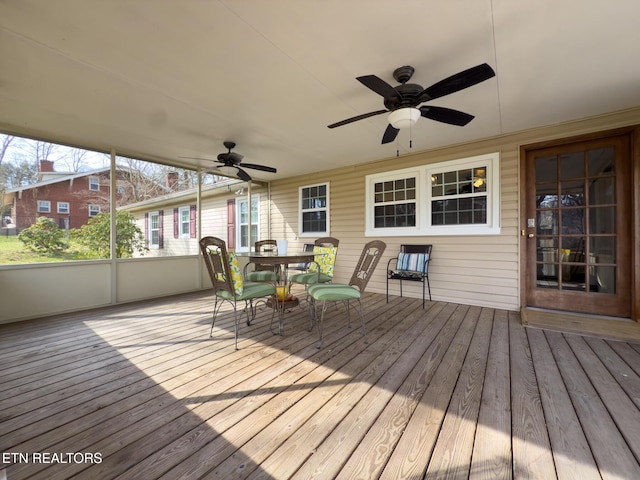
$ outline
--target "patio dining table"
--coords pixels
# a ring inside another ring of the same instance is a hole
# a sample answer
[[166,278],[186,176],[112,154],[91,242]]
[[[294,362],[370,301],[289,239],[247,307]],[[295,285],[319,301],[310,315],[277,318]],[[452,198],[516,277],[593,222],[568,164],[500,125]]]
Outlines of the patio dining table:
[[[287,253],[267,252],[236,252],[239,257],[249,258],[249,262],[265,265],[273,265],[279,267],[278,286],[286,289],[288,282],[287,273],[289,264],[304,264],[314,261],[314,251],[300,251],[288,251]],[[295,297],[284,295],[280,299],[277,294],[274,299],[278,310],[279,320],[279,327],[278,334],[282,334],[283,326],[284,313],[287,308],[296,307],[299,303],[299,299]]]

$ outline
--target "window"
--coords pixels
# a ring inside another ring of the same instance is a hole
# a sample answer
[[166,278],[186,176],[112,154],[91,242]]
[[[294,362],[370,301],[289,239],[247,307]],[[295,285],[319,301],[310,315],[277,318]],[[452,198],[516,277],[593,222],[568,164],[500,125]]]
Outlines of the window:
[[95,176],[91,176],[90,178],[89,176],[89,189],[93,191],[99,191],[100,189],[100,181],[99,177]]
[[482,165],[478,167],[431,173],[431,226],[442,225],[454,225],[487,224],[487,183],[486,179],[487,165]]
[[101,209],[100,205],[90,204],[88,207],[89,218],[90,217],[94,217],[98,215],[100,213]]
[[68,202],[57,202],[57,213],[62,214],[69,214],[70,212],[70,207]]
[[42,200],[38,200],[37,207],[37,211],[40,213],[50,213],[51,211],[51,202],[49,201]]
[[181,207],[179,210],[178,220],[179,224],[179,238],[190,238],[190,207],[186,207]]
[[304,186],[299,189],[299,209],[300,213],[299,224],[299,236],[317,236],[329,234],[329,183],[308,186]]
[[149,234],[148,238],[149,244],[149,248],[160,248],[160,217],[159,212],[151,212],[148,216],[148,230]]
[[367,210],[366,215],[366,236],[432,235],[471,235],[500,233],[499,218],[499,153],[494,153],[419,167],[367,176],[366,185]]
[[417,223],[416,214],[417,198],[416,194],[417,190],[417,176],[415,172],[408,172],[399,176],[395,175],[387,179],[382,179],[374,183],[374,224],[375,228],[393,228],[416,227]]
[[[236,250],[240,251],[249,251],[249,222],[248,199],[244,198],[238,200],[236,212],[237,212]],[[251,240],[254,244],[259,238],[259,195],[252,195],[251,204]]]

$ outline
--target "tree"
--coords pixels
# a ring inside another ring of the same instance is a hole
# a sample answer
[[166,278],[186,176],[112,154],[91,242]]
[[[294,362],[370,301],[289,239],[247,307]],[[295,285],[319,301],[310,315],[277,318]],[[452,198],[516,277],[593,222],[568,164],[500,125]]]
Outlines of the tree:
[[59,228],[52,219],[45,217],[39,217],[36,222],[29,227],[21,231],[18,236],[19,240],[23,242],[26,248],[37,253],[42,253],[50,255],[58,255],[69,246],[65,241],[65,231]]
[[0,139],[1,143],[0,148],[0,166],[2,165],[5,155],[9,147],[16,137],[8,135],[0,135]]
[[[80,244],[84,246],[93,254],[100,258],[109,258],[110,254],[110,213],[103,212],[92,218],[89,222],[78,229],[72,229],[71,234],[72,238]],[[142,230],[135,224],[135,220],[132,214],[126,211],[119,210],[116,214],[116,258],[131,258],[136,252],[142,255],[148,251]]]

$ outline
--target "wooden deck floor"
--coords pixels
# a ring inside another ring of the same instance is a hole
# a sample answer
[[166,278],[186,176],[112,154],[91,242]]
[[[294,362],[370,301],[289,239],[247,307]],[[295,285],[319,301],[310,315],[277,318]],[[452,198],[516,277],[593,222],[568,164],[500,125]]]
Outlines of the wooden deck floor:
[[417,479],[422,478],[639,479],[640,475],[640,345],[524,328],[515,312],[433,302],[423,311],[420,300],[395,297],[388,305],[382,294],[365,295],[369,344],[364,343],[357,320],[348,330],[343,307],[329,310],[325,328],[325,347],[316,349],[316,332],[308,333],[306,312],[299,308],[287,314],[284,336],[274,336],[269,330],[269,315],[263,310],[254,326],[241,328],[239,352],[234,350],[231,315],[223,314],[211,340],[209,330],[212,302],[209,294],[190,295],[0,326],[0,478],[62,479],[297,478]]

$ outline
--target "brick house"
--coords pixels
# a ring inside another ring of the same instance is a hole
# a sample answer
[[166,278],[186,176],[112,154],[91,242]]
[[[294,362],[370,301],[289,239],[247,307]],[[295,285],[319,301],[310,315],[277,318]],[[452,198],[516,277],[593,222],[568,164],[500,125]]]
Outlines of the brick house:
[[[38,182],[32,185],[10,189],[5,192],[3,203],[11,205],[10,219],[17,233],[36,222],[38,217],[47,217],[53,219],[59,227],[66,230],[80,227],[87,223],[89,219],[101,213],[110,211],[110,169],[107,167],[79,173],[54,172],[53,161],[41,160],[39,166]],[[116,205],[128,204],[134,196],[134,188],[129,172],[125,170],[118,170]],[[172,171],[167,177],[167,185],[155,185],[153,195],[165,194],[170,190],[175,179],[170,176],[176,174]]]

